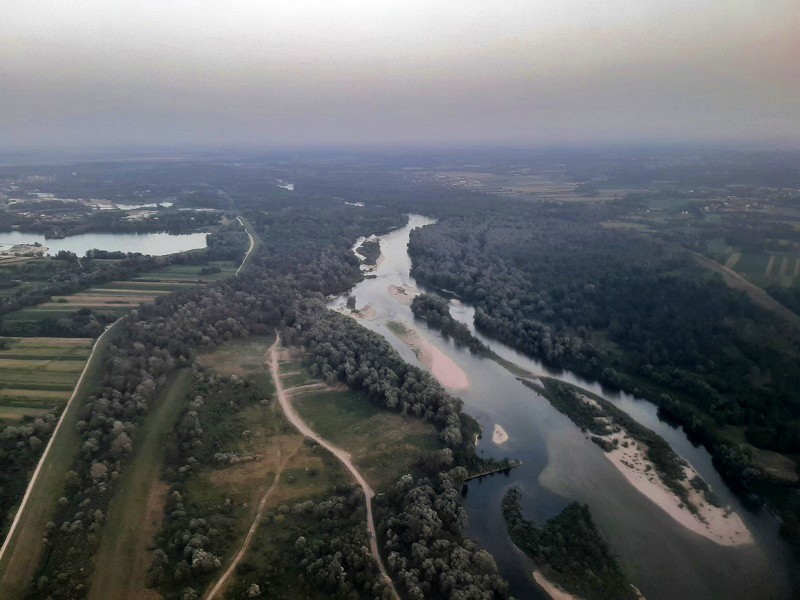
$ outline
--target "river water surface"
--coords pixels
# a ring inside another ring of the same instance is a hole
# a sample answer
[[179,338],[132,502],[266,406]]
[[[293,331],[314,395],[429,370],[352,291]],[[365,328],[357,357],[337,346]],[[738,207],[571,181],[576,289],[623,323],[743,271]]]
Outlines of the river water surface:
[[[598,384],[566,371],[554,372],[507,346],[475,332],[472,320],[474,309],[466,304],[451,304],[451,313],[501,356],[535,373],[546,373],[599,394],[666,439],[677,453],[686,458],[712,487],[721,501],[740,514],[757,540],[752,546],[723,547],[682,527],[646,497],[634,488],[591,441],[568,419],[493,360],[472,355],[413,317],[410,309],[388,294],[388,286],[405,284],[423,288],[410,277],[410,259],[407,250],[410,229],[435,222],[427,218],[412,214],[407,226],[380,237],[383,260],[373,277],[360,282],[352,291],[358,307],[370,304],[377,312],[376,319],[360,323],[384,336],[406,361],[422,367],[412,350],[388,330],[385,324],[393,319],[410,325],[456,362],[470,378],[470,388],[462,391],[447,390],[464,400],[465,411],[479,421],[486,435],[479,441],[478,452],[488,457],[521,459],[525,464],[504,474],[470,482],[464,504],[470,521],[466,532],[494,555],[502,575],[510,581],[512,594],[519,600],[548,597],[532,582],[530,561],[513,546],[507,534],[499,503],[508,487],[518,485],[523,491],[523,507],[528,517],[541,523],[575,500],[589,504],[600,531],[620,558],[632,581],[649,600],[790,598],[792,594],[790,552],[777,537],[778,523],[765,510],[758,514],[747,511],[720,479],[706,450],[694,446],[681,431],[659,419],[654,404],[623,394],[609,393]],[[497,423],[509,434],[509,440],[500,447],[492,443],[491,432]],[[342,305],[343,299],[337,299],[332,305]]]

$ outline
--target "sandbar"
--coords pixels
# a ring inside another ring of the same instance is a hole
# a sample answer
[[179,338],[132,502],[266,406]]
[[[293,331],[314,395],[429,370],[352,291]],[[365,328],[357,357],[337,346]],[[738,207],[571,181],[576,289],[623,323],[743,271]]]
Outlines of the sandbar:
[[501,425],[495,423],[492,440],[495,445],[500,445],[508,441],[509,437],[507,433]]
[[466,374],[454,361],[415,330],[398,323],[396,323],[403,331],[390,327],[394,334],[412,349],[420,361],[443,386],[456,390],[464,390],[469,388],[469,380]]
[[339,306],[333,309],[334,311],[356,319],[370,321],[374,320],[377,316],[377,310],[369,304],[357,309],[350,309],[345,306]]
[[398,286],[396,285],[388,285],[388,291],[390,295],[401,303],[409,307],[414,297],[420,294],[419,290],[413,286],[405,285]]
[[579,600],[578,597],[567,592],[549,580],[538,569],[533,571],[533,577],[537,584],[549,595],[552,600]]
[[603,453],[634,487],[657,505],[681,525],[721,545],[728,546],[737,546],[750,544],[754,541],[751,533],[738,514],[726,507],[718,507],[708,503],[703,494],[693,488],[689,482],[698,474],[688,463],[684,468],[686,479],[681,482],[688,492],[689,500],[697,509],[697,513],[690,511],[678,496],[664,484],[658,475],[652,462],[647,459],[645,446],[622,432],[601,437],[610,441],[615,437],[630,443],[626,449],[621,443],[614,449]]

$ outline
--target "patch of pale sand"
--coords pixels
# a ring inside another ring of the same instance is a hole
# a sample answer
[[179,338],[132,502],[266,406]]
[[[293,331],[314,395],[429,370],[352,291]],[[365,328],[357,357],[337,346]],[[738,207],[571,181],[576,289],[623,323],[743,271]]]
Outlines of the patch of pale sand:
[[336,312],[360,320],[373,321],[377,316],[377,310],[369,304],[361,308],[352,310],[344,306],[340,306],[333,309]]
[[388,285],[388,291],[390,295],[402,304],[403,304],[409,307],[414,297],[420,294],[419,290],[413,286],[405,285],[398,286],[396,285]]
[[537,584],[549,595],[552,600],[579,600],[579,598],[567,592],[549,580],[538,569],[533,571],[533,577]]
[[412,349],[422,363],[443,386],[456,390],[465,390],[469,388],[469,380],[465,372],[446,354],[413,329],[407,329],[406,334],[397,336]]
[[603,410],[599,403],[594,399],[582,394],[578,395],[578,397],[582,402],[596,409],[602,413]]
[[495,445],[500,445],[508,441],[509,437],[507,433],[501,425],[495,423],[492,440]]
[[436,379],[444,386],[456,390],[465,390],[469,388],[469,380],[466,374],[452,359],[426,339],[421,338],[420,349],[421,353],[420,360],[431,372]]
[[[754,541],[751,533],[738,514],[725,507],[717,507],[708,503],[702,493],[694,489],[688,482],[698,475],[690,465],[683,467],[687,478],[682,482],[688,493],[690,502],[698,509],[699,515],[690,511],[679,497],[662,482],[652,462],[647,459],[645,447],[628,437],[629,446],[625,448],[620,444],[609,452],[603,452],[611,462],[634,487],[663,510],[677,522],[688,529],[724,546],[737,546],[750,544]],[[615,437],[623,437],[620,433],[604,436],[609,442]]]

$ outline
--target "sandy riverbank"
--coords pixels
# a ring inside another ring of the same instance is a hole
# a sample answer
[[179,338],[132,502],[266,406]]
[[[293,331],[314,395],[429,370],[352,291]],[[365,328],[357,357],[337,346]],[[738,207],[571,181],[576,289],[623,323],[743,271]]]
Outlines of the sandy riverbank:
[[415,330],[407,327],[399,323],[395,323],[396,327],[390,327],[394,334],[412,349],[420,361],[443,386],[456,390],[464,390],[469,388],[469,380],[466,374],[454,361]]
[[507,433],[501,425],[495,423],[492,440],[495,445],[500,445],[508,441],[509,437]]
[[377,316],[377,310],[369,304],[359,309],[350,309],[345,306],[339,306],[333,309],[336,312],[360,320],[373,321]]
[[[753,537],[739,515],[727,508],[715,506],[709,503],[703,492],[694,488],[690,482],[700,476],[688,463],[683,467],[686,477],[680,484],[686,489],[689,501],[696,511],[690,510],[679,496],[666,486],[657,472],[655,466],[647,457],[647,446],[630,436],[623,427],[617,432],[598,437],[613,444],[615,439],[619,442],[613,449],[603,453],[636,489],[656,504],[676,521],[685,527],[721,545],[735,546],[753,543]],[[579,399],[599,410],[603,410],[597,401],[582,394]]]
[[579,598],[567,592],[549,580],[538,569],[532,572],[533,577],[537,584],[549,595],[552,600],[579,600]]
[[[376,271],[385,260],[385,255],[381,254],[374,263],[363,262],[360,266],[361,271],[366,273],[370,273]],[[367,260],[357,252],[355,252],[357,257],[362,260]]]
[[687,490],[690,502],[697,508],[697,513],[690,511],[678,496],[663,483],[657,474],[653,465],[646,457],[646,448],[631,438],[626,438],[620,434],[605,436],[609,441],[616,437],[629,442],[627,449],[621,445],[604,454],[611,462],[636,489],[647,497],[683,526],[721,545],[734,546],[750,544],[754,541],[752,535],[738,514],[725,507],[718,507],[708,503],[703,494],[693,488],[689,482],[699,474],[689,465],[684,467],[686,478],[682,483]]
[[419,290],[413,286],[405,285],[398,286],[396,285],[389,285],[388,290],[389,294],[398,301],[409,307],[414,297],[420,294]]

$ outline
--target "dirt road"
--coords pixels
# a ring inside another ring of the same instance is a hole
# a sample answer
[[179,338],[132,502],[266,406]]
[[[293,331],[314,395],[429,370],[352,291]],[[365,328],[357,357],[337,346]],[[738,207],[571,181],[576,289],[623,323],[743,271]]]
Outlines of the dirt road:
[[249,247],[242,261],[235,274],[238,275],[244,266],[251,254],[254,248],[255,244],[255,240],[253,236],[249,231],[242,217],[240,216],[236,218],[240,224],[244,227],[247,234],[249,238]]
[[354,465],[349,454],[322,438],[307,426],[294,409],[283,387],[280,377],[278,361],[278,349],[280,342],[280,337],[276,335],[276,340],[268,351],[270,368],[278,400],[283,411],[290,423],[303,435],[313,440],[333,454],[350,472],[364,492],[367,515],[366,519],[370,548],[382,576],[391,589],[394,597],[399,600],[399,595],[383,564],[377,543],[377,538],[372,509],[372,498],[376,495],[363,476]]
[[256,514],[249,530],[241,547],[226,570],[208,594],[205,596],[206,600],[211,600],[224,591],[232,574],[243,558],[250,546],[253,537],[260,523],[261,519],[267,500],[278,485],[284,468],[291,456],[282,462],[280,448],[278,448],[276,462],[276,473],[272,483],[261,499]]

